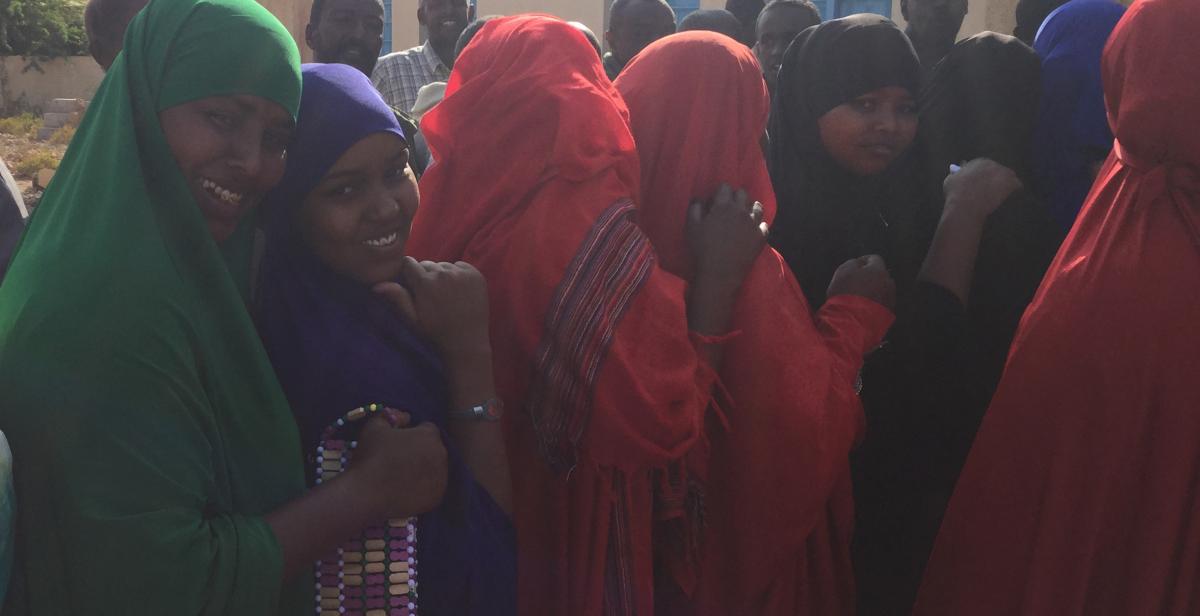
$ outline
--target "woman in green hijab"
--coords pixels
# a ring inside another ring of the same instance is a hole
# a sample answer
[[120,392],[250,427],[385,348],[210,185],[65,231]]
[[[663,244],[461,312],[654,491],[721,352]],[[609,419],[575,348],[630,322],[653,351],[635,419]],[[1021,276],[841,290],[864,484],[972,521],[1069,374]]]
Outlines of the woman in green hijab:
[[339,541],[372,521],[416,513],[439,501],[445,478],[445,453],[433,428],[392,429],[380,418],[365,426],[354,468],[306,495],[294,422],[243,303],[253,228],[246,215],[283,173],[284,153],[300,98],[299,56],[295,44],[277,20],[252,0],[153,0],[130,24],[123,49],[97,93],[0,286],[0,426],[12,445],[18,509],[15,570],[3,614],[301,614],[314,610],[307,566]]

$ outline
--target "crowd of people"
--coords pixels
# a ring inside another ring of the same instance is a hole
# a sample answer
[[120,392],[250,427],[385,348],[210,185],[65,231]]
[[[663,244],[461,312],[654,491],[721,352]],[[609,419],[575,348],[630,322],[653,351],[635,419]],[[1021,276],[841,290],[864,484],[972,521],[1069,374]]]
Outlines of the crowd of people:
[[380,0],[314,0],[304,40],[317,62],[301,65],[297,44],[276,18],[252,0],[90,0],[85,16],[93,55],[107,73],[39,206],[26,224],[23,203],[0,204],[0,455],[10,443],[16,509],[0,551],[4,614],[714,615],[932,615],[1193,614],[1199,604],[1200,423],[1200,127],[1186,112],[1200,102],[1199,6],[1189,0],[1020,0],[1017,37],[988,32],[957,41],[967,0],[901,0],[906,29],[877,14],[828,19],[808,0],[741,0],[681,20],[663,0],[614,0],[604,42],[584,25],[543,14],[477,18],[467,0],[421,0],[416,17],[429,38],[422,46],[382,56],[384,9]]

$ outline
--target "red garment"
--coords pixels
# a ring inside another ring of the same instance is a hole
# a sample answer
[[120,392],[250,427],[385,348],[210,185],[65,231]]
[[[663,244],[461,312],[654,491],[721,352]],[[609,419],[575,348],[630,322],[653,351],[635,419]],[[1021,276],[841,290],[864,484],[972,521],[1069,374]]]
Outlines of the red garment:
[[[704,529],[699,566],[689,570],[678,553],[666,555],[674,580],[690,598],[665,607],[680,614],[832,615],[853,613],[854,589],[849,557],[853,512],[848,453],[863,429],[863,410],[853,387],[865,353],[879,343],[894,318],[886,308],[862,297],[833,296],[814,320],[798,284],[780,255],[768,248],[751,268],[735,306],[731,329],[741,333],[726,344],[720,378],[731,400],[726,423],[709,419],[707,434],[712,453],[690,463],[706,476]],[[642,192],[638,217],[666,269],[689,279],[692,273],[683,225],[690,201],[709,197],[722,182],[743,188],[764,206],[769,221],[774,216],[776,203],[760,145],[768,117],[768,95],[756,57],[746,47],[720,34],[690,31],[663,39],[646,48],[625,68],[615,83],[629,105],[633,132],[642,161]]]
[[1076,223],[1024,317],[1002,380],[953,497],[926,573],[915,613],[922,615],[1176,615],[1200,613],[1200,232],[1200,124],[1193,115],[1200,106],[1200,4],[1193,0],[1141,0],[1132,6],[1111,36],[1102,61],[1109,118],[1117,143]]
[[508,409],[504,422],[513,481],[518,555],[518,612],[524,616],[653,613],[652,523],[655,480],[662,469],[682,458],[697,440],[715,378],[689,341],[682,281],[658,268],[649,242],[632,221],[640,167],[627,121],[627,111],[586,38],[566,23],[547,16],[520,16],[489,21],[457,61],[443,101],[423,119],[422,127],[436,161],[420,182],[424,198],[411,230],[410,251],[416,258],[471,262],[488,280],[494,365],[499,392]]

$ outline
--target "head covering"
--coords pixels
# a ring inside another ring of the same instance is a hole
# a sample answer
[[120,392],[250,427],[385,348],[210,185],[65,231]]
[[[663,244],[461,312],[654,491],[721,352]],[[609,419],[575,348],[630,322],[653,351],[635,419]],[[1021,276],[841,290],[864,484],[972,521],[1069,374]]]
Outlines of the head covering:
[[913,212],[913,194],[919,185],[908,156],[904,156],[878,177],[860,178],[838,165],[828,154],[819,136],[818,119],[830,110],[868,92],[895,85],[918,95],[921,75],[920,63],[908,39],[894,23],[880,16],[863,14],[829,21],[805,30],[791,43],[781,65],[771,119],[768,161],[779,206],[778,218],[772,230],[772,245],[785,257],[813,306],[821,305],[834,270],[847,259],[871,253],[883,254],[901,284],[914,277],[924,251],[912,246],[928,244],[918,239],[907,219]]
[[[408,412],[414,424],[431,422],[442,428],[449,399],[440,359],[428,343],[415,334],[371,288],[330,270],[304,243],[293,222],[303,202],[347,150],[368,136],[386,132],[405,138],[395,116],[365,75],[353,67],[339,64],[308,64],[303,67],[304,93],[284,179],[268,198],[267,250],[258,298],[258,321],[260,333],[300,427],[304,450],[313,455],[323,430],[351,409],[376,402]],[[421,516],[418,526],[421,570],[421,602],[452,614],[511,614],[515,608],[515,558],[510,525],[505,514],[475,482],[456,451],[451,451],[451,485],[440,509]]]
[[1200,391],[1193,382],[1200,369],[1200,322],[1195,318],[1200,299],[1200,130],[1189,114],[1200,104],[1200,65],[1178,59],[1200,55],[1200,6],[1190,0],[1140,0],[1129,9],[1109,39],[1103,62],[1105,93],[1116,144],[1075,224],[1023,319],[1002,379],[950,504],[926,576],[916,614],[996,614],[1187,613],[1193,609],[1200,587],[1195,568],[1200,539],[1193,528],[1199,493],[1200,457],[1195,436],[1200,430]]
[[445,94],[446,82],[433,82],[421,87],[418,93],[417,99],[411,111],[414,119],[419,122],[426,113],[441,101]]
[[[495,374],[498,390],[509,409],[505,419],[513,480],[519,566],[519,613],[600,615],[608,610],[652,613],[654,600],[651,522],[654,471],[664,471],[694,444],[711,392],[712,376],[699,361],[687,334],[683,283],[656,267],[651,245],[633,222],[640,170],[625,106],[583,34],[555,17],[530,15],[490,20],[457,61],[444,98],[421,122],[436,162],[421,179],[421,192],[426,197],[414,220],[409,248],[415,258],[470,262],[488,278]],[[672,494],[669,513],[679,510],[683,496]]]
[[1035,138],[1034,155],[1035,187],[1050,209],[1051,214],[1064,233],[1070,228],[1094,181],[1092,168],[1106,158],[1112,147],[1113,136],[1108,124],[1101,78],[1101,54],[1111,32],[1125,12],[1125,6],[1110,0],[1074,0],[1058,8],[1048,17],[1038,34],[1035,47],[1042,60],[1042,96]]
[[[729,329],[741,333],[725,345],[720,377],[732,403],[727,426],[710,421],[711,456],[690,463],[706,468],[706,524],[698,579],[668,553],[677,583],[694,597],[693,614],[733,613],[769,594],[797,601],[788,609],[755,613],[849,613],[853,593],[845,593],[830,605],[816,599],[838,595],[835,583],[828,586],[828,594],[811,592],[794,573],[797,565],[809,572],[810,580],[837,578],[837,557],[807,550],[810,540],[829,531],[827,512],[836,482],[847,478],[849,449],[862,428],[862,411],[852,388],[857,366],[845,366],[825,345],[799,287],[779,254],[769,248],[760,255],[742,286]],[[764,206],[767,221],[774,218],[775,202],[760,144],[768,116],[768,95],[759,64],[750,49],[726,37],[710,32],[686,32],[658,40],[635,57],[615,83],[630,108],[632,130],[641,156],[643,185],[638,217],[666,269],[691,280],[692,274],[684,233],[687,210],[692,200],[708,198],[722,182],[744,189]],[[891,320],[887,310],[876,305],[880,337]],[[834,553],[848,556],[850,543],[834,540]],[[848,529],[853,522],[848,514],[836,522]],[[793,456],[789,464],[779,464],[782,455]],[[858,349],[858,365],[866,348]]]
[[[985,156],[1015,171],[1026,187],[1031,186],[1032,142],[1040,92],[1040,62],[1035,52],[1016,38],[988,31],[959,42],[936,68],[921,98],[920,138],[924,149],[929,194],[939,194],[950,165]],[[960,413],[962,420],[973,414],[977,422],[994,390],[1019,321],[1058,248],[1061,236],[1042,201],[1028,188],[1015,192],[987,221],[980,243],[968,305],[971,328],[975,338],[982,399],[969,406],[979,413]],[[961,461],[970,442],[964,442],[956,457]]]
[[168,146],[157,114],[174,105],[218,95],[253,94],[279,105],[294,117],[300,96],[299,53],[287,30],[265,9],[250,0],[153,0],[129,25],[124,50],[107,73],[33,219],[0,291],[0,423],[12,443],[19,499],[18,568],[5,611],[66,612],[88,604],[123,613],[298,613],[311,599],[304,579],[281,587],[283,561],[280,546],[262,516],[302,493],[304,484],[294,424],[237,287],[248,278],[250,233],[247,225],[220,247],[215,243]]

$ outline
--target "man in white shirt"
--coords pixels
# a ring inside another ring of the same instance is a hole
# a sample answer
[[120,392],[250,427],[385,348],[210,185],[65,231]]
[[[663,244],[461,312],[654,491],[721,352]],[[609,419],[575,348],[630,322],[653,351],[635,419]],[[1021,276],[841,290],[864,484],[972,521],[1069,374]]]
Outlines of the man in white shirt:
[[454,61],[454,53],[457,40],[472,18],[472,9],[466,0],[420,0],[417,14],[418,20],[428,33],[428,39],[424,45],[387,55],[379,59],[372,75],[374,84],[388,104],[397,109],[410,113],[422,86],[435,81],[447,81]]

